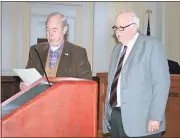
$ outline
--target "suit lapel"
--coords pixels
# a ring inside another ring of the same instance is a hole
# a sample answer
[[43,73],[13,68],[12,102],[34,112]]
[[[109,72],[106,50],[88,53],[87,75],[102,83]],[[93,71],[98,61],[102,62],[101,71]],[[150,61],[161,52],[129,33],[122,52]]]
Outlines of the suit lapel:
[[61,56],[59,62],[58,68],[57,71],[56,76],[65,76],[66,74],[65,73],[67,70],[69,65],[70,65],[72,58],[71,59],[72,53],[71,52],[71,48],[68,42],[66,41],[65,40],[63,50],[61,54]]
[[[41,61],[42,59],[43,67],[45,68],[47,58],[49,49],[50,46],[48,42],[43,45],[39,47],[38,51],[40,55]],[[41,65],[39,63],[39,69],[41,74],[44,74],[44,71]]]
[[116,72],[120,57],[121,54],[120,54],[122,47],[122,46],[119,42],[115,47],[115,48],[112,54],[112,60],[110,64],[111,64],[110,67],[108,75],[108,94],[107,99],[109,99],[111,86]]
[[117,49],[116,47],[114,54],[113,52],[114,56],[113,60],[114,59],[112,62],[114,63],[111,65],[115,65],[113,66],[112,66],[110,70],[112,71],[112,81],[114,78],[114,76],[116,72],[119,61],[121,54],[120,55],[122,47],[122,46],[119,42],[117,45]]
[[136,53],[139,47],[139,44],[142,43],[142,39],[141,38],[142,36],[139,32],[139,35],[130,53],[129,52],[129,56],[128,56],[126,61],[122,69],[122,73],[126,73],[127,72],[131,62],[133,60]]

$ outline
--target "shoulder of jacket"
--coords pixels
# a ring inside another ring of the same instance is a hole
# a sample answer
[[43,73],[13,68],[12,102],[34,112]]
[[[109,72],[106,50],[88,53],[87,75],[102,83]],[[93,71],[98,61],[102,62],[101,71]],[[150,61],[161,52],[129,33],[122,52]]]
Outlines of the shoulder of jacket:
[[44,46],[50,44],[47,42],[42,42],[44,43],[39,43],[31,46],[31,48],[38,48],[38,49],[43,47]]
[[86,49],[85,48],[72,43],[68,42],[67,41],[69,48],[70,46],[71,51],[74,52],[72,51],[76,52],[79,51],[77,52],[86,51]]

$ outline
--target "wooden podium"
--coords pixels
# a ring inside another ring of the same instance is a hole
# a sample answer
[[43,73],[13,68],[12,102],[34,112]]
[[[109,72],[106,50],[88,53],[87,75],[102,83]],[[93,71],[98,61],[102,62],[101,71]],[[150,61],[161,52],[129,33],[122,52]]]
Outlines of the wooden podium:
[[2,137],[96,137],[97,129],[97,84],[95,81],[83,80],[66,80],[63,78],[50,78],[50,81],[57,82],[52,86],[50,87],[46,84],[40,83],[46,78],[42,78],[33,84],[25,90],[18,93],[4,102],[2,104]]
[[[166,130],[162,137],[180,137],[180,75],[172,75],[171,73],[171,86],[168,101],[166,111]],[[107,88],[108,83],[107,78],[108,73],[106,72],[102,73],[97,73],[97,75],[100,79],[100,87],[98,103],[98,124],[98,136],[101,137],[111,137],[110,134],[104,135],[102,133],[102,123],[104,115],[104,108],[106,96]]]

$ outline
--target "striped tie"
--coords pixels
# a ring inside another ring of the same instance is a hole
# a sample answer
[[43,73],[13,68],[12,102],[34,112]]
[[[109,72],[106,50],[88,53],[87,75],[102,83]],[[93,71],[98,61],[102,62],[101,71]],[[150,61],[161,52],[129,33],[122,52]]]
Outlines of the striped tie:
[[123,62],[124,57],[125,57],[127,46],[124,46],[123,52],[121,54],[120,60],[118,65],[116,73],[113,81],[111,87],[110,102],[111,107],[114,108],[117,104],[117,85],[120,73],[122,68]]

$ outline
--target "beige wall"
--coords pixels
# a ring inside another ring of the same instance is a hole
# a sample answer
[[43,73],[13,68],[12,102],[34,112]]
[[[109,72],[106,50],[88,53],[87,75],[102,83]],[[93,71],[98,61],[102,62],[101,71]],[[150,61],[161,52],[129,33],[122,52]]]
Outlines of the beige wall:
[[[166,2],[165,11],[165,39],[165,48],[167,56],[167,57],[180,63],[180,8],[180,2]],[[143,33],[144,29],[144,20],[145,8],[148,3],[149,2],[108,2],[108,8],[107,6],[108,16],[107,14],[108,22],[108,28],[105,28],[109,34],[108,39],[108,54],[107,52],[108,60],[108,65],[110,58],[112,49],[115,43],[115,42],[112,37],[113,32],[111,28],[114,24],[114,19],[121,9],[129,8],[134,10],[140,18],[140,29]],[[17,11],[19,7],[18,5],[21,5],[22,9],[22,37],[21,39],[22,43],[22,47],[23,48],[19,49],[22,55],[22,61],[18,62],[22,62],[23,66],[25,66],[27,62],[30,43],[29,37],[30,25],[29,20],[30,22],[29,15],[29,7],[28,2],[12,2],[13,6],[13,11],[12,15],[13,19],[12,26],[12,36],[16,36],[17,36],[18,28],[17,29],[18,22],[17,17],[18,19],[19,13]],[[86,7],[90,10],[89,11],[88,15],[90,19],[89,25],[87,26],[88,32],[89,30],[88,46],[86,46],[88,54],[88,58],[89,58],[91,64],[93,63],[94,39],[93,28],[94,28],[93,24],[94,20],[93,21],[94,15],[94,11],[93,2],[89,2]],[[76,33],[76,43],[79,45],[83,46],[83,34],[82,24],[83,16],[83,9],[79,8],[77,12],[77,15],[76,30],[78,30]],[[12,68],[16,68],[17,51],[18,45],[17,41],[20,41],[16,38],[18,37],[14,37],[10,39],[11,43],[11,51],[10,51],[13,56],[10,61],[8,61]],[[3,59],[1,60],[5,60],[7,59]],[[158,32],[158,27],[157,30]],[[100,35],[99,38],[101,37]],[[2,51],[3,53],[3,48]],[[103,48],[102,51],[103,53]]]
[[[30,20],[28,14],[29,16],[29,3],[25,2],[21,2],[23,5],[23,26],[22,30],[23,32],[22,39],[23,47],[22,51],[23,55],[23,61],[24,67],[26,64],[28,59],[28,55],[27,57],[29,50],[30,42],[29,37],[30,39],[29,32],[30,26],[29,22]],[[82,29],[83,23],[83,7],[79,7],[77,11],[76,28],[77,32],[76,30],[76,44],[82,46],[83,46],[83,27]],[[90,37],[89,38],[88,46],[85,46],[88,52],[88,57],[91,64],[92,64],[92,60],[93,44],[93,20],[90,20],[89,26],[87,26],[87,27],[89,34]],[[88,16],[91,18],[89,19],[93,19],[93,2],[88,2],[87,5],[88,9],[89,7],[89,11]],[[69,2],[59,2],[59,4],[63,4],[62,3],[66,4]]]
[[[180,14],[177,13],[180,13],[180,2],[167,2],[165,3],[165,23],[163,22],[161,26],[165,25],[165,27],[163,28],[158,28],[159,26],[156,28],[156,32],[161,31],[164,29],[163,32],[165,32],[164,38],[163,38],[165,41],[165,50],[167,58],[174,60],[180,63]],[[145,28],[144,27],[145,11],[147,10],[146,7],[148,7],[149,2],[115,2],[111,3],[108,3],[108,9],[109,13],[108,16],[110,28],[109,26],[109,32],[112,32],[111,26],[115,25],[114,24],[114,19],[121,9],[131,9],[139,16],[140,20],[140,30],[143,34]],[[110,54],[115,43],[115,42],[113,39],[109,38],[109,56],[108,62],[110,59]],[[162,4],[162,9],[163,11],[163,2]],[[157,13],[152,13],[155,14]],[[164,15],[160,15],[163,16],[164,16]]]
[[[15,37],[10,38],[11,43],[10,48],[11,46],[11,51],[9,52],[13,55],[13,59],[12,57],[10,62],[9,60],[7,64],[10,64],[11,68],[15,68],[17,67],[16,62],[18,54],[16,49],[18,48],[18,44],[17,41],[22,41],[22,47],[23,48],[19,49],[22,55],[22,63],[23,67],[25,67],[27,63],[30,45],[30,10],[29,3],[27,2],[11,2],[13,8],[12,9],[13,12],[12,13],[11,17],[13,18],[13,22],[11,23],[13,30],[12,28],[12,32],[9,32]],[[87,8],[88,6],[89,10],[88,15],[90,19],[89,26],[87,26],[87,27],[89,34],[88,45],[85,46],[88,52],[88,57],[91,64],[92,64],[93,40],[93,2],[88,2],[90,3],[87,3],[85,8]],[[83,7],[79,7],[79,8],[77,11],[76,30],[79,30],[77,31],[76,32],[76,44],[82,46],[83,46],[83,28],[82,30],[83,22]],[[19,31],[17,26],[19,21],[18,20],[19,13],[17,9],[21,7],[22,9],[22,36],[21,40],[17,39],[16,35],[17,36]],[[67,2],[65,2],[63,3],[67,4]],[[62,2],[59,2],[60,5]],[[7,60],[5,59],[3,58],[3,60]]]
[[20,2],[22,5],[22,12],[23,10],[22,15],[22,49],[21,53],[22,51],[23,62],[22,60],[24,67],[25,67],[27,63],[29,53],[30,43],[30,39],[29,41],[30,35],[29,31],[30,29],[30,25],[29,10],[29,6],[27,2]]
[[166,14],[165,31],[165,37],[166,47],[166,51],[168,58],[179,62],[180,65],[180,13],[180,2],[167,2],[166,5]]
[[[5,52],[8,52],[8,55],[12,55],[9,57],[10,59],[9,61],[6,56],[3,56],[1,60],[5,61],[3,65],[2,63],[2,69],[5,73],[5,75],[11,75],[12,71],[12,68],[17,68],[17,60],[20,59],[22,60],[18,62],[20,62],[25,66],[27,61],[29,49],[29,13],[28,4],[27,2],[3,2],[2,1],[2,6],[7,6],[3,8],[7,10],[8,10],[8,5],[12,7],[11,10],[12,12],[9,14],[8,12],[8,16],[2,10],[3,17],[6,18],[10,17],[12,22],[8,23],[11,26],[6,26],[6,22],[3,22],[2,25],[8,27],[5,29],[4,30],[6,35],[10,34],[8,42],[9,40],[10,44],[8,45],[6,45],[6,40],[2,40],[2,49],[3,55],[7,55],[6,54]],[[22,24],[22,28],[23,29],[19,30],[21,27],[20,24]],[[6,29],[8,28],[13,28],[11,29],[10,29],[6,31]],[[22,12],[22,16],[21,18],[21,14]],[[21,21],[18,19],[22,19]],[[7,4],[3,5],[5,3]],[[18,35],[21,34],[23,35]]]
[[[93,2],[87,2],[85,7],[84,8],[88,8],[88,12],[89,11],[87,16],[89,17],[89,24],[87,25],[85,30],[83,30],[83,11],[83,7],[79,7],[77,11],[76,18],[77,16],[76,21],[76,44],[82,46],[82,47],[86,47],[87,53],[88,51],[87,55],[88,53],[88,58],[92,66],[93,54],[93,19],[92,21],[93,17]],[[83,37],[86,35],[82,32],[84,32],[87,31],[89,35],[88,44],[87,46],[83,46]]]

